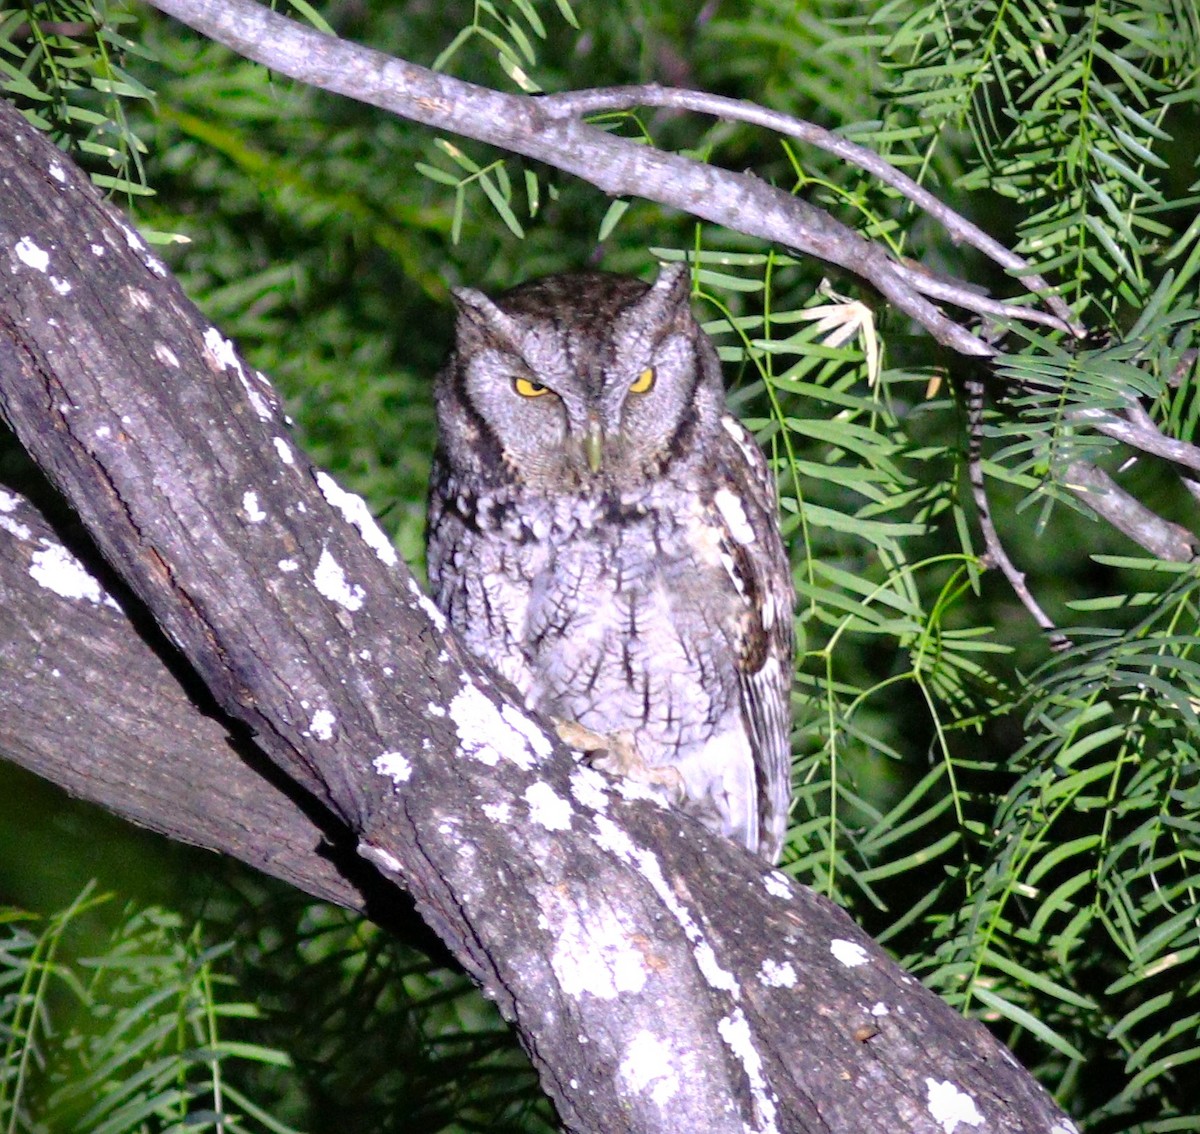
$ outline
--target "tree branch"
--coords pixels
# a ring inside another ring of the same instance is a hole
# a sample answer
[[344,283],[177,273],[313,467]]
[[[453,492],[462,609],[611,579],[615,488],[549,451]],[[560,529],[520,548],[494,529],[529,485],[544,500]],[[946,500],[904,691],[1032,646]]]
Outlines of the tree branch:
[[609,134],[572,117],[563,117],[547,99],[507,94],[462,81],[303,26],[249,0],[148,0],[153,6],[250,59],[305,83],[373,105],[435,128],[488,143],[571,173],[612,195],[640,197],[673,207],[701,218],[815,256],[868,280],[889,302],[926,328],[937,341],[969,357],[989,357],[995,350],[952,321],[923,297],[887,253],[821,210],[748,174],[734,173]]
[[761,126],[824,150],[865,171],[894,188],[944,226],[956,243],[967,243],[1016,275],[1031,291],[1040,295],[1055,314],[987,300],[975,289],[957,282],[938,278],[922,270],[902,269],[914,289],[977,312],[1043,323],[1082,337],[1084,331],[1064,301],[1053,292],[1047,282],[1021,257],[999,243],[878,154],[846,138],[812,123],[744,101],[692,90],[665,88],[655,84],[565,92],[541,97],[540,102],[557,119],[602,111],[629,110],[642,106],[682,109]]
[[1052,649],[1061,650],[1071,645],[1069,639],[1059,631],[1040,605],[1025,581],[1025,574],[1019,570],[1005,549],[992,516],[983,468],[983,419],[985,392],[984,383],[978,375],[971,375],[966,382],[966,394],[969,429],[969,448],[967,462],[968,479],[985,548],[984,565],[999,568],[1020,601],[1040,628],[1045,631]]
[[1165,436],[1138,402],[1131,400],[1125,409],[1125,418],[1105,410],[1078,409],[1069,414],[1072,422],[1089,426],[1104,435],[1120,441],[1136,449],[1162,458],[1196,472],[1200,472],[1200,448],[1189,443]]
[[1089,462],[1076,460],[1069,463],[1061,474],[1061,483],[1094,513],[1158,558],[1167,561],[1190,562],[1200,550],[1200,540],[1183,526],[1166,520],[1149,509],[1119,486],[1104,470]]
[[[269,760],[349,829],[361,856],[410,892],[423,916],[518,1029],[568,1130],[806,1132],[888,1128],[944,1134],[948,1105],[981,1133],[1072,1129],[1051,1101],[980,1026],[963,1019],[900,970],[835,907],[723,839],[574,763],[452,639],[358,501],[308,465],[288,438],[265,385],[193,308],[133,231],[113,215],[63,156],[0,102],[0,411],[83,523],[96,545],[226,712],[247,726]],[[35,583],[62,598],[61,572],[33,576]]]
[[33,502],[0,488],[0,702],[0,751],[7,759],[135,823],[185,842],[227,854],[324,900],[365,913],[364,884],[371,874],[343,852],[336,867],[330,856],[349,836],[268,763],[236,724],[220,711],[201,685],[78,531],[72,535],[70,550]]

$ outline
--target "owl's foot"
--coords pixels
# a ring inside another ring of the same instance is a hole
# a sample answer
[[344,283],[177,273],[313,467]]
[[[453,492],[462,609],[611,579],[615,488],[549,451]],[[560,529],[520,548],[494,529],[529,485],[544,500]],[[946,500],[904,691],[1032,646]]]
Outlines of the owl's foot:
[[671,803],[678,804],[685,798],[685,786],[681,773],[672,765],[655,767],[647,765],[638,748],[632,732],[626,728],[610,734],[599,734],[574,721],[555,721],[557,735],[570,747],[585,754],[590,766],[609,774],[663,789]]

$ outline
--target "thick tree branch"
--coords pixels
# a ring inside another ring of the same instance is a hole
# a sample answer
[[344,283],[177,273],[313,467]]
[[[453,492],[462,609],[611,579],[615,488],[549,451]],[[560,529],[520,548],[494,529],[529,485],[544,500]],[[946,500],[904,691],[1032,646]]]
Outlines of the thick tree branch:
[[[270,760],[349,829],[361,855],[412,894],[423,916],[518,1028],[568,1129],[583,1131],[809,1131],[891,1129],[938,1134],[964,1123],[977,1132],[1071,1130],[1049,1099],[982,1028],[960,1017],[894,966],[837,908],[684,818],[633,796],[571,760],[449,637],[362,507],[304,461],[272,407],[269,388],[202,319],[134,233],[110,213],[63,156],[0,103],[0,411],[69,503],[101,551],[227,713],[247,725]],[[34,583],[67,598],[27,557]]]
[[228,854],[323,899],[365,913],[367,903],[361,881],[369,872],[358,869],[353,882],[344,875],[354,867],[343,853],[338,867],[329,855],[349,834],[305,801],[220,710],[143,613],[137,625],[125,611],[138,611],[137,601],[109,576],[88,543],[77,532],[70,550],[32,502],[0,488],[0,728],[0,751],[7,759],[138,824],[189,843]]

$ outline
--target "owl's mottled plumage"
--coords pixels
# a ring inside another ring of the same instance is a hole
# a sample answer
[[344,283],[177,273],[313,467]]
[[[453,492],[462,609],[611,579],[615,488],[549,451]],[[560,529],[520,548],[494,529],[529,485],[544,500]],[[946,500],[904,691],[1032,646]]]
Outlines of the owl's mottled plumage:
[[791,580],[779,532],[773,478],[758,446],[725,408],[717,353],[690,313],[687,269],[666,267],[652,287],[632,278],[594,272],[536,279],[493,300],[474,290],[460,290],[456,347],[436,380],[439,438],[429,503],[428,564],[434,599],[470,648],[515,684],[532,708],[606,736],[629,729],[641,759],[651,768],[675,767],[683,778],[684,807],[709,826],[775,862],[781,849],[790,799],[789,698],[793,656]]

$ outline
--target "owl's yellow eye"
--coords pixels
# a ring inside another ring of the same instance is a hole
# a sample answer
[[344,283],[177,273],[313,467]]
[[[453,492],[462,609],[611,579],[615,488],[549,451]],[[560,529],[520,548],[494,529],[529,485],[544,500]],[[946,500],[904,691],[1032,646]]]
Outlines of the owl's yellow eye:
[[513,382],[513,387],[516,393],[522,397],[533,398],[547,394],[551,392],[547,386],[524,377],[514,377]]
[[646,393],[653,388],[656,376],[654,368],[648,367],[642,371],[629,387],[630,392],[636,394]]

